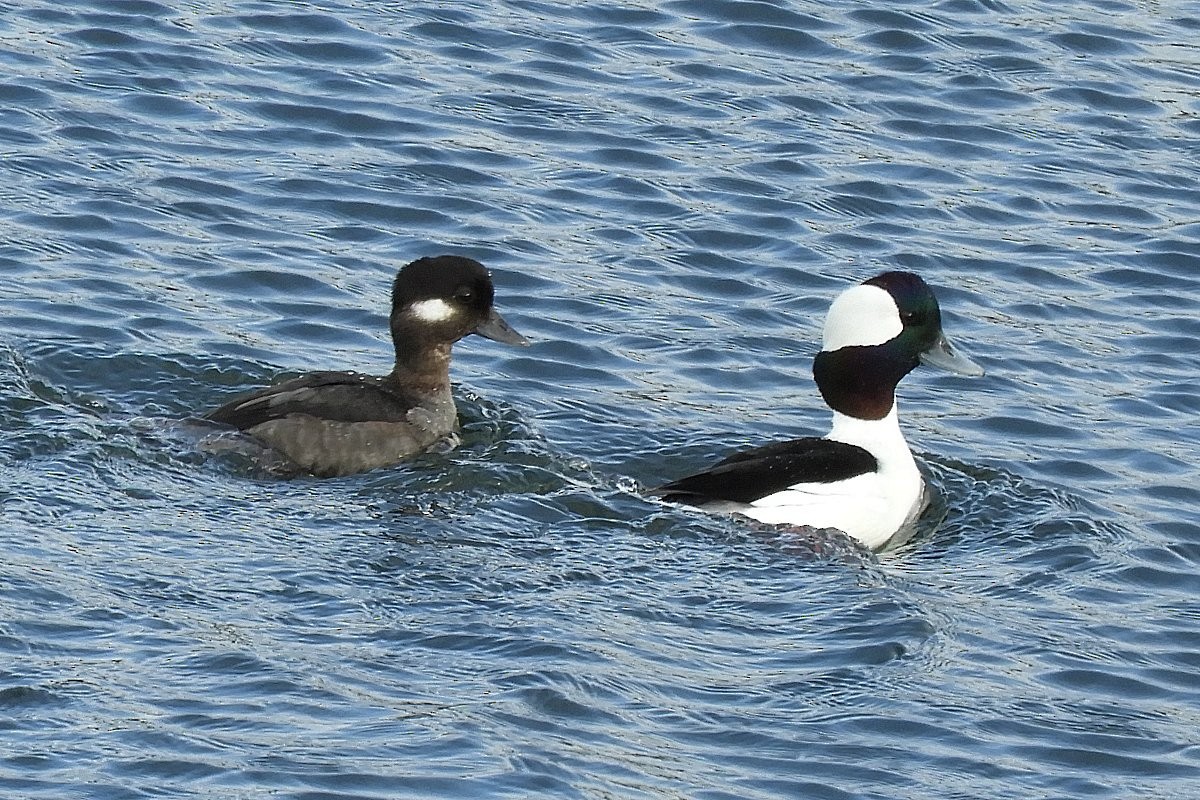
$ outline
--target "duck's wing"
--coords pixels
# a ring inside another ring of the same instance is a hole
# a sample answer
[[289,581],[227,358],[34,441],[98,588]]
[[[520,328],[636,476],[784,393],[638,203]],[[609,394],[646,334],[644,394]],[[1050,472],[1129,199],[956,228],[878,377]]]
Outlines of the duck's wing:
[[650,491],[667,501],[691,505],[699,505],[719,501],[748,504],[799,484],[827,484],[852,478],[876,470],[879,464],[872,454],[858,446],[822,438],[811,437],[769,444],[730,455],[707,470],[669,483]]
[[247,430],[263,423],[299,414],[340,422],[364,422],[368,421],[403,422],[411,405],[399,396],[383,387],[380,378],[351,372],[315,372],[295,378],[237,397],[205,415],[205,419]]

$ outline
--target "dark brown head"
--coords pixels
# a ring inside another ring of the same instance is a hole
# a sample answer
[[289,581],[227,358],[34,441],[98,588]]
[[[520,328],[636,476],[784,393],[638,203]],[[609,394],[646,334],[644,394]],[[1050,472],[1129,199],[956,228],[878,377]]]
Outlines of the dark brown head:
[[450,345],[469,334],[478,334],[487,338],[513,345],[527,345],[528,341],[511,327],[493,307],[494,289],[489,272],[477,261],[462,256],[442,255],[417,259],[400,270],[393,284],[390,326],[398,353],[431,345]]

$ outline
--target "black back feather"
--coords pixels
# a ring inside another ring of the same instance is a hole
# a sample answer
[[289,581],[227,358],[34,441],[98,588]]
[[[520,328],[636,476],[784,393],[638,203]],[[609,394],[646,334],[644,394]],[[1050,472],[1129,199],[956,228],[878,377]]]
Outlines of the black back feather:
[[733,454],[719,462],[711,469],[671,482],[652,491],[666,501],[694,505],[715,501],[750,503],[799,483],[828,483],[851,478],[877,469],[879,463],[868,451],[858,446],[821,438],[812,437],[775,443]]

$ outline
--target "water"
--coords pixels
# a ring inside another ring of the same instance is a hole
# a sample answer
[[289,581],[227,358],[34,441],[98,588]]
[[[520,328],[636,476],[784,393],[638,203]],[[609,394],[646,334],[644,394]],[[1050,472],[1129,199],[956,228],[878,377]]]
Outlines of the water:
[[[16,798],[534,798],[1174,798],[1195,796],[1200,770],[1200,589],[1197,467],[1200,309],[1200,8],[1193,4],[948,2],[879,8],[844,2],[488,3],[461,4],[25,2],[0,11],[0,795]],[[940,291],[949,336],[990,371],[978,381],[918,371],[900,389],[903,424],[941,496],[908,545],[876,557],[846,543],[687,514],[644,499],[638,488],[691,470],[736,447],[825,429],[809,371],[825,306],[840,289],[885,268],[915,269]],[[455,351],[464,446],[401,468],[334,480],[274,481],[235,459],[206,457],[178,421],[278,375],[314,368],[387,369],[386,290],[399,264],[444,250],[479,257],[495,271],[499,309],[536,343],[522,352],[473,338]]]

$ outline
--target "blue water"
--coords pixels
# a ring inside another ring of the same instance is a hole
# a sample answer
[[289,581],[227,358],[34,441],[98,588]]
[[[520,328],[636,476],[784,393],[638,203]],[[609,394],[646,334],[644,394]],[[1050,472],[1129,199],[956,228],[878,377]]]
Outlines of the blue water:
[[[964,0],[878,7],[843,1],[491,2],[448,4],[23,0],[0,8],[0,797],[45,798],[1180,798],[1200,796],[1200,347],[1200,6],[1190,3],[1007,3]],[[823,431],[827,421],[809,376],[825,307],[844,286],[887,268],[915,269],[938,289],[950,338],[989,370],[979,381],[917,371],[901,387],[903,424],[940,497],[908,544],[877,556],[842,542],[691,514],[644,499],[639,488],[688,472],[739,446]],[[438,251],[473,255],[494,270],[500,311],[535,343],[524,351],[473,338],[455,349],[464,445],[451,454],[346,479],[275,481],[234,458],[206,455],[180,420],[281,375],[314,368],[388,370],[387,283],[401,263]]]

